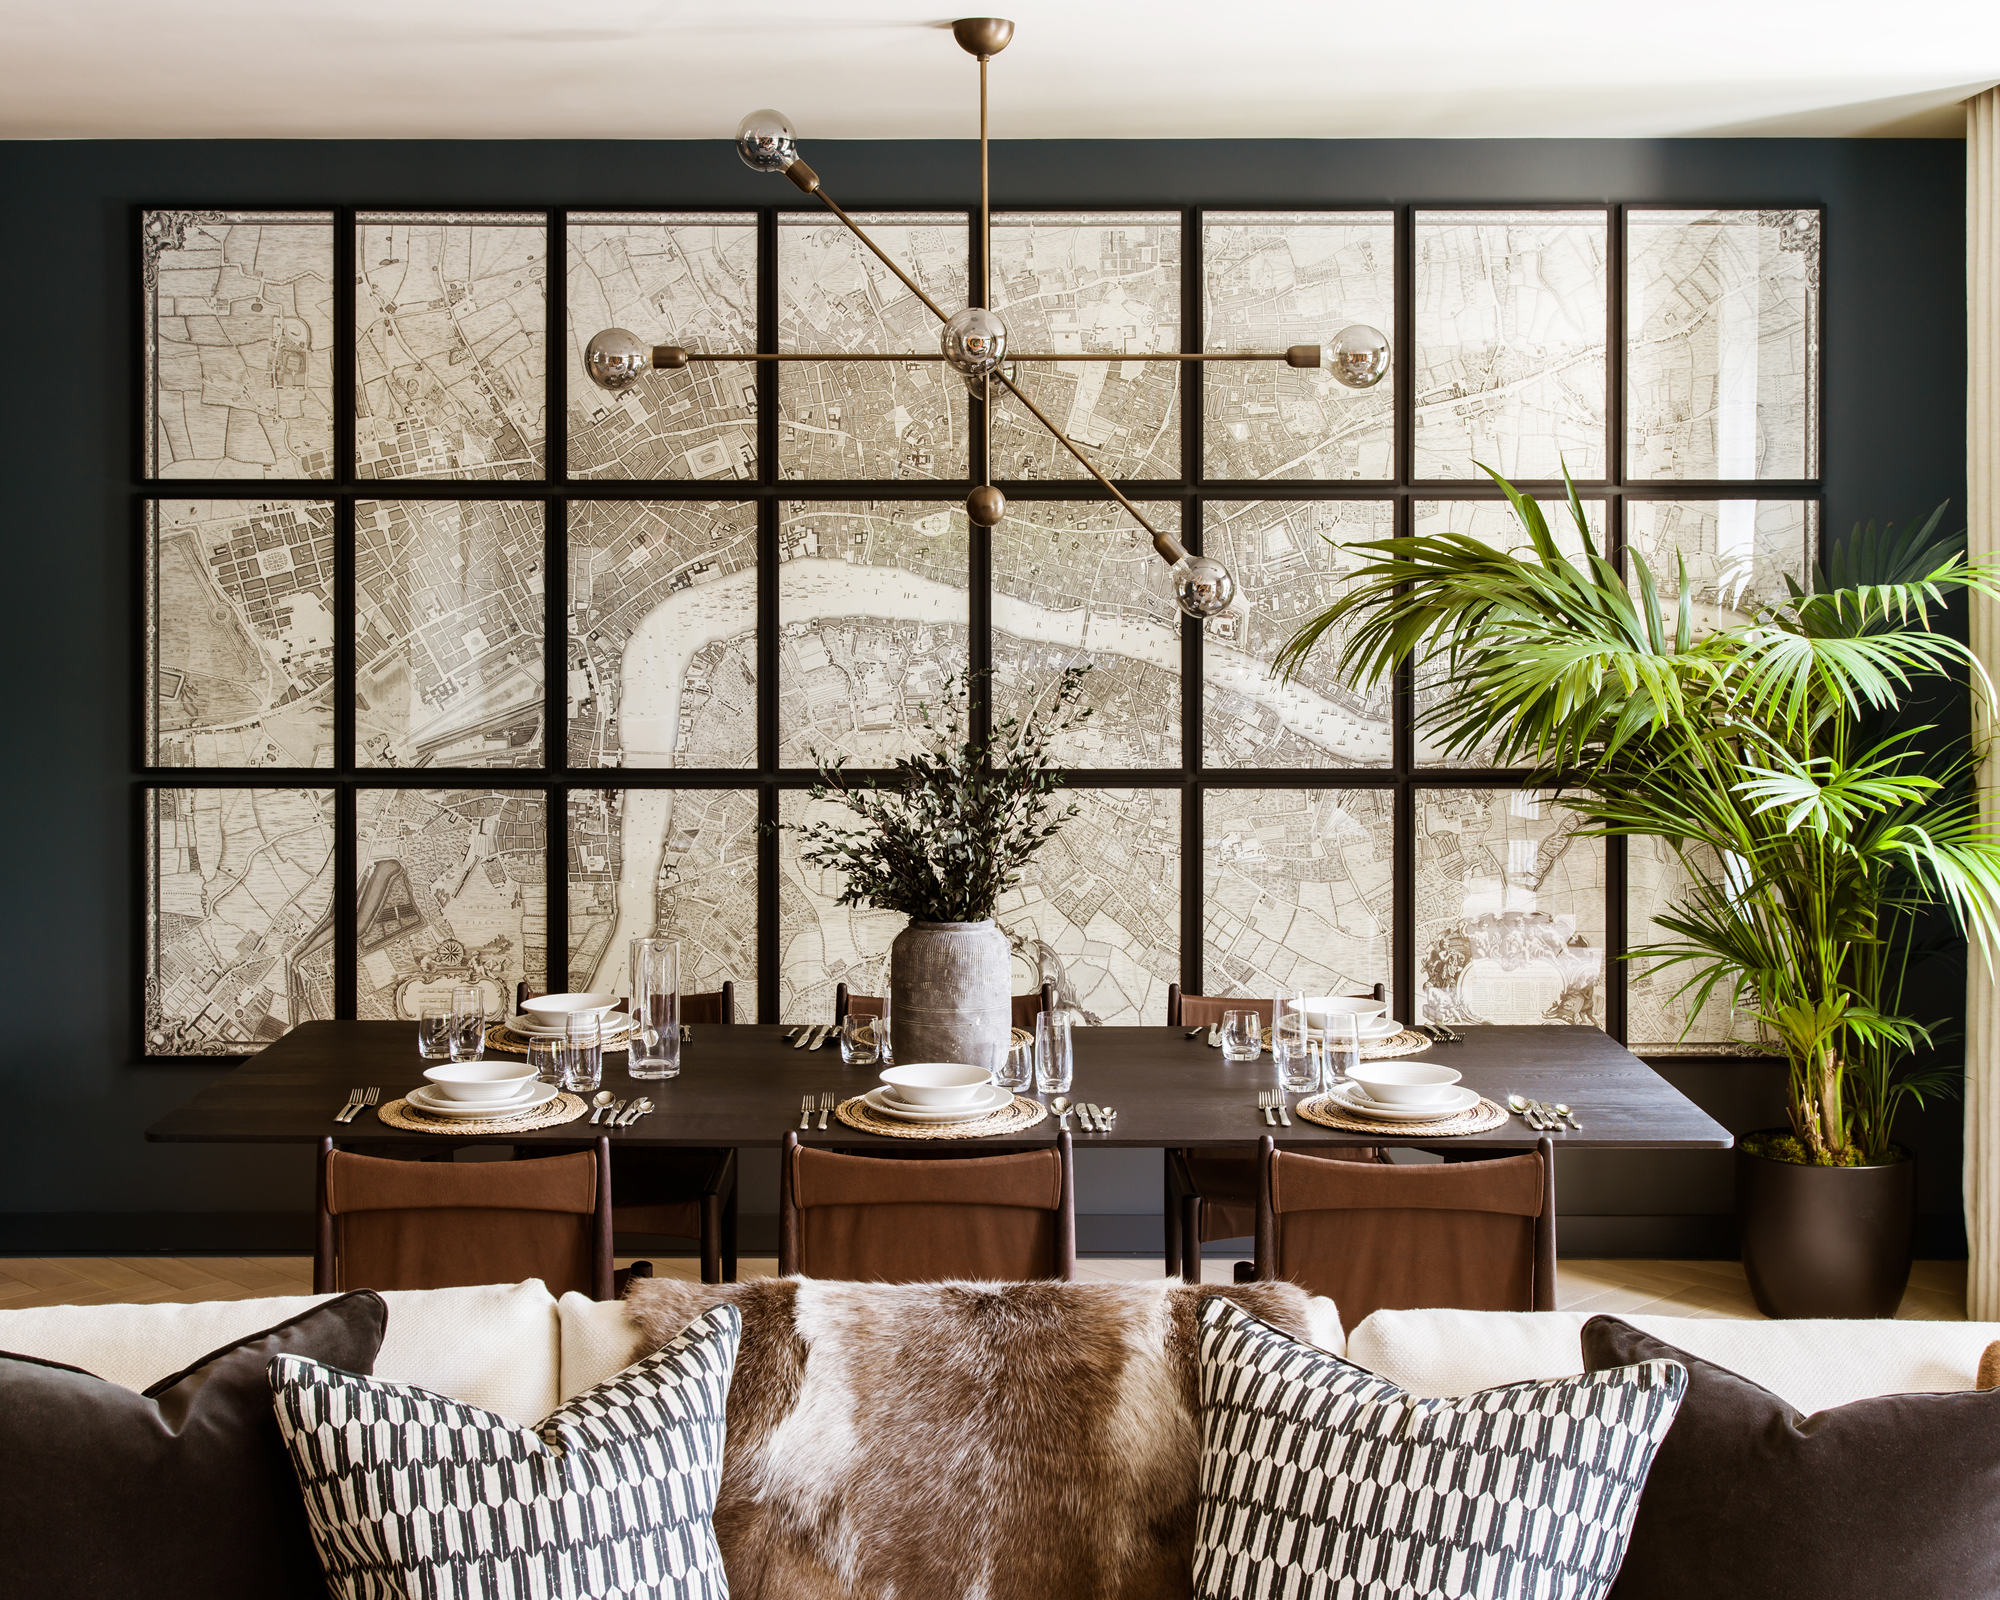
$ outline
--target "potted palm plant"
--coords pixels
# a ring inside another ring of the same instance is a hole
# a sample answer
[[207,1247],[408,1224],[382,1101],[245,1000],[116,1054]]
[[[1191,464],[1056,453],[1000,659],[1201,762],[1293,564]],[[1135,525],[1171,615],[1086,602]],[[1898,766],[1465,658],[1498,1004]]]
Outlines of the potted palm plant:
[[1459,534],[1379,540],[1346,594],[1287,640],[1276,668],[1289,676],[1331,630],[1342,633],[1341,670],[1371,684],[1414,662],[1444,666],[1445,691],[1423,714],[1434,739],[1465,756],[1497,736],[1501,764],[1532,763],[1595,834],[1656,836],[1675,853],[1693,887],[1657,922],[1675,937],[1626,954],[1678,971],[1691,1018],[1717,990],[1757,1016],[1788,1058],[1788,1126],[1744,1136],[1737,1154],[1739,1229],[1748,1278],[1761,1309],[1773,1316],[1892,1316],[1909,1275],[1915,1160],[1892,1137],[1900,1109],[1956,1087],[1959,1068],[1917,1069],[1912,1058],[1936,1042],[1935,1026],[1903,1013],[1904,978],[1937,911],[1990,950],[2000,929],[2000,833],[1981,815],[1969,752],[1915,715],[1946,672],[1963,668],[1983,693],[1987,680],[1967,645],[1934,627],[1954,590],[2000,590],[2000,568],[1967,561],[1962,536],[1940,531],[1943,507],[1920,527],[1857,530],[1814,566],[1809,590],[1789,579],[1786,597],[1735,624],[1698,630],[1683,560],[1671,615],[1652,575],[1632,551],[1630,581],[1596,548],[1572,485],[1567,503],[1584,551],[1579,561],[1562,555],[1538,505],[1492,473],[1510,500],[1529,545],[1511,553]]
[[1079,705],[1086,666],[1063,671],[1046,714],[1003,718],[981,739],[968,733],[971,699],[959,697],[960,680],[947,680],[942,697],[951,708],[938,722],[927,705],[920,710],[925,749],[899,760],[885,779],[849,777],[839,761],[819,761],[814,799],[836,801],[861,820],[858,828],[827,820],[779,825],[798,834],[802,861],[840,871],[844,885],[836,903],[905,913],[910,919],[891,949],[891,1010],[898,1060],[997,1065],[1011,1032],[1011,951],[992,918],[1001,895],[1020,881],[1022,869],[1079,808],[1061,802],[1053,747],[1057,737],[1090,717],[1090,707]]

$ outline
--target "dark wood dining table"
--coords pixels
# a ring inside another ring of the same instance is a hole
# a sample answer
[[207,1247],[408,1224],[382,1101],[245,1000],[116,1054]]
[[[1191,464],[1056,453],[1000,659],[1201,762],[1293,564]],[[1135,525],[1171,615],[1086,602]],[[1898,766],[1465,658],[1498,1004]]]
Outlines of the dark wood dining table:
[[[1489,1132],[1443,1139],[1388,1126],[1364,1133],[1323,1128],[1292,1113],[1290,1128],[1268,1128],[1256,1104],[1258,1092],[1278,1086],[1270,1055],[1240,1065],[1177,1027],[1110,1026],[1076,1029],[1072,1098],[1116,1108],[1113,1132],[1086,1132],[1070,1120],[1076,1149],[1251,1146],[1267,1132],[1288,1148],[1341,1145],[1532,1149],[1543,1135],[1516,1116]],[[834,1041],[815,1051],[795,1048],[778,1025],[693,1026],[678,1077],[639,1081],[628,1076],[623,1053],[606,1052],[602,1087],[620,1100],[646,1095],[658,1109],[627,1127],[592,1130],[584,1120],[493,1138],[512,1145],[569,1144],[606,1132],[615,1145],[774,1148],[799,1127],[802,1096],[832,1091],[843,1100],[877,1085],[876,1067],[843,1067]],[[168,1143],[422,1143],[441,1136],[388,1126],[369,1108],[344,1125],[332,1120],[354,1087],[378,1087],[383,1104],[423,1083],[414,1023],[319,1020],[301,1025],[149,1127],[147,1140]],[[1559,1148],[1590,1150],[1713,1150],[1731,1147],[1731,1134],[1629,1051],[1597,1029],[1565,1026],[1467,1027],[1462,1043],[1434,1045],[1422,1058],[1459,1069],[1465,1083],[1501,1105],[1509,1093],[1569,1107],[1582,1127],[1551,1135]],[[849,1127],[833,1117],[822,1133],[817,1112],[801,1140],[853,1149],[906,1143]],[[1052,1143],[1058,1128],[1053,1115],[1020,1132],[977,1141],[984,1150],[1027,1148]]]

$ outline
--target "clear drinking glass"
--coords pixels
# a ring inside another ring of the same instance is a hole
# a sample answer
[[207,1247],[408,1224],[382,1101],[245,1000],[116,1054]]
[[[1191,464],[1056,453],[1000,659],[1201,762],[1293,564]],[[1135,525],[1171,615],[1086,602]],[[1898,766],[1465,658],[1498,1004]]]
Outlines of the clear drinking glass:
[[862,1066],[875,1064],[877,1057],[875,1035],[872,1025],[876,1019],[856,1015],[850,1012],[839,1024],[839,1044],[842,1063],[848,1066]]
[[1283,1086],[1287,1092],[1296,1095],[1309,1095],[1317,1092],[1321,1086],[1321,1069],[1323,1054],[1323,1040],[1306,1032],[1294,1040],[1282,1059],[1281,1066]]
[[678,995],[679,987],[679,945],[677,940],[640,936],[630,939],[629,960],[632,1025],[628,1047],[628,1072],[635,1079],[663,1079],[677,1076],[681,1065]]
[[561,1085],[565,1047],[564,1041],[550,1036],[529,1039],[527,1059],[538,1080],[545,1083]]
[[475,985],[458,986],[453,990],[450,1047],[450,1058],[455,1061],[477,1061],[484,1057],[486,1025],[485,998],[481,988]]
[[1329,1087],[1346,1082],[1360,1062],[1359,1020],[1351,1015],[1336,1015],[1329,1018],[1326,1033],[1326,1074]]
[[598,1090],[602,1076],[602,1025],[596,1013],[585,1015],[570,1014],[566,1019],[561,1087],[571,1092],[588,1093]]
[[420,1057],[427,1060],[445,1060],[450,1058],[453,1034],[453,1016],[447,1011],[425,1012],[419,1019],[418,1036]]
[[1279,996],[1274,1004],[1271,1047],[1273,1060],[1280,1082],[1289,1086],[1295,1075],[1302,1076],[1308,1068],[1309,1019],[1294,997]]
[[1035,1059],[1035,1077],[1038,1090],[1044,1094],[1067,1093],[1072,1085],[1073,1071],[1072,1015],[1069,1011],[1058,1009],[1039,1013],[1036,1024]]
[[1226,1059],[1233,1062],[1245,1062],[1257,1059],[1261,1053],[1263,1021],[1261,1011],[1252,1009],[1225,1011],[1223,1027],[1223,1052]]
[[894,1065],[891,1028],[891,985],[885,963],[884,980],[880,986],[881,1010],[875,1021],[873,1033],[878,1064],[886,1068]]
[[1033,1040],[1011,1039],[995,1075],[997,1085],[1011,1093],[1019,1093],[1029,1088],[1033,1081],[1036,1061],[1036,1044]]

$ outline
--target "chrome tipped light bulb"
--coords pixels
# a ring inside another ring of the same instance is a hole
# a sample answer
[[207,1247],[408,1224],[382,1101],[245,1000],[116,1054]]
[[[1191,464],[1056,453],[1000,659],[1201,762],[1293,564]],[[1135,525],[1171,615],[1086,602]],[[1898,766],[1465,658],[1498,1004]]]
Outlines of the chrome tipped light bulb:
[[1238,598],[1237,584],[1227,567],[1215,558],[1189,554],[1174,563],[1169,574],[1170,593],[1175,604],[1185,615],[1206,621],[1230,610]]
[[588,375],[599,387],[615,392],[628,388],[651,367],[651,348],[630,331],[620,328],[611,328],[598,333],[589,341],[584,354],[584,364]]
[[1340,331],[1330,345],[1323,347],[1322,364],[1337,382],[1350,389],[1365,390],[1377,385],[1390,369],[1391,351],[1387,336],[1368,325],[1352,325]]
[[784,173],[798,158],[795,130],[783,114],[771,109],[761,109],[748,114],[739,125],[735,140],[739,156],[746,165],[758,172]]
[[1005,357],[1008,336],[1005,324],[992,310],[969,306],[949,319],[941,330],[940,347],[946,362],[967,379],[983,378],[1000,366]]

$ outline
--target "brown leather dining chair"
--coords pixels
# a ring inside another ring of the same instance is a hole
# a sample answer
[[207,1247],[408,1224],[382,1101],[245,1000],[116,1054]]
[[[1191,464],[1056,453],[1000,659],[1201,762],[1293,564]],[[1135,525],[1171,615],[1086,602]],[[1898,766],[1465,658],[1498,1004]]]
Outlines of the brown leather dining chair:
[[[1055,1009],[1054,983],[1045,981],[1036,991],[1011,997],[1011,1023],[1013,1027],[1032,1031],[1037,1017],[1044,1011]],[[844,982],[836,985],[835,1013],[834,1020],[837,1024],[850,1014],[857,1016],[878,1017],[882,1014],[882,997],[851,994]]]
[[394,1160],[336,1150],[330,1137],[321,1139],[318,1166],[314,1292],[427,1289],[542,1279],[553,1296],[575,1291],[603,1301],[613,1297],[612,1186],[608,1137],[598,1139],[593,1148],[537,1160],[470,1163]]
[[[1164,1152],[1165,1271],[1193,1284],[1201,1280],[1201,1247],[1212,1240],[1249,1237],[1255,1226],[1256,1155],[1254,1149],[1197,1149],[1167,1148]],[[1228,1010],[1256,1010],[1268,1028],[1275,1008],[1275,1000],[1186,994],[1174,983],[1168,990],[1168,1023],[1170,1027],[1220,1026]],[[1328,1153],[1329,1159],[1387,1164],[1387,1153],[1378,1147],[1360,1146]],[[1386,1003],[1386,985],[1376,984],[1371,998]]]
[[1532,1154],[1433,1165],[1366,1165],[1278,1148],[1267,1134],[1258,1150],[1255,1277],[1261,1281],[1286,1279],[1333,1300],[1348,1331],[1376,1309],[1450,1308],[1515,1311],[1556,1309],[1556,1230],[1553,1141],[1544,1135]]
[[855,1155],[802,1145],[793,1131],[784,1140],[780,1179],[779,1274],[829,1279],[901,1283],[964,1279],[1008,1282],[1074,1278],[1075,1248],[1072,1140],[1061,1132],[1053,1147],[995,1156],[902,1158]]

